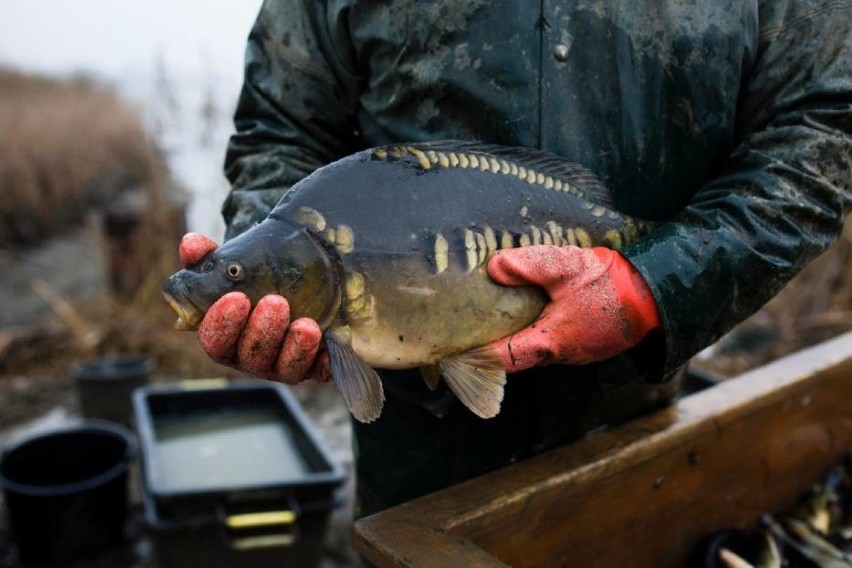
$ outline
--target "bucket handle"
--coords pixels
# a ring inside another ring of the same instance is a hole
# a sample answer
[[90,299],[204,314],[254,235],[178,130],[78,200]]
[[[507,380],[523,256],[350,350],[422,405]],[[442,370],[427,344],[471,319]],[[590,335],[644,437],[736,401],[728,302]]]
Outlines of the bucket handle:
[[230,384],[227,378],[221,377],[215,377],[211,378],[203,378],[184,380],[178,382],[179,388],[184,391],[201,390],[210,390],[227,388]]
[[296,520],[296,515],[295,511],[289,510],[281,510],[277,511],[268,511],[249,513],[230,515],[225,518],[225,523],[228,528],[234,530],[282,525],[292,525]]
[[231,549],[244,550],[293,546],[299,539],[299,532],[297,523],[298,515],[295,508],[232,514],[228,515],[220,503],[218,515]]

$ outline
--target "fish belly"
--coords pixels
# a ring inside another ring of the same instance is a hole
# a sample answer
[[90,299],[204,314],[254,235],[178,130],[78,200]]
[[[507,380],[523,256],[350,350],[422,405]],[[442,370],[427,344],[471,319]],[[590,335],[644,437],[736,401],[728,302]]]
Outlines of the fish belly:
[[352,348],[365,363],[375,368],[402,369],[428,365],[509,335],[527,326],[538,317],[547,300],[543,290],[533,287],[506,287],[495,284],[488,276],[483,266],[469,273],[448,272],[438,275],[422,274],[418,277],[410,273],[405,277],[385,271],[367,275],[373,294],[359,305],[368,304],[367,312],[349,318]]

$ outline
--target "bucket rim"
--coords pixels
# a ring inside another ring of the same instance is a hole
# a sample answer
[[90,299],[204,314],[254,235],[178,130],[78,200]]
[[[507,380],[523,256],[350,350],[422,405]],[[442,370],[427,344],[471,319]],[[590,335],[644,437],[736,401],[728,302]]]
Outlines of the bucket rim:
[[[28,496],[45,497],[58,497],[84,492],[113,481],[128,471],[137,454],[137,445],[133,432],[120,424],[105,420],[89,419],[69,425],[26,434],[4,446],[0,452],[0,488],[6,491]],[[80,433],[95,433],[106,434],[125,443],[125,453],[114,466],[96,475],[81,481],[70,483],[45,486],[23,483],[7,478],[3,471],[2,463],[12,454],[28,445],[47,438],[71,435]]]
[[[71,369],[71,377],[78,382],[118,382],[128,379],[137,379],[151,374],[156,367],[156,361],[154,357],[142,354],[129,354],[98,358],[75,362]],[[133,371],[127,376],[122,376],[117,370],[124,366]]]

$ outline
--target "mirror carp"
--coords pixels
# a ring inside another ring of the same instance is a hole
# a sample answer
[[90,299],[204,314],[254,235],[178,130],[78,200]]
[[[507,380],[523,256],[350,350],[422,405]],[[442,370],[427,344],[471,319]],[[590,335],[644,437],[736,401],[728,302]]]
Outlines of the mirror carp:
[[490,418],[499,413],[506,372],[488,344],[532,324],[549,299],[539,287],[503,287],[490,280],[485,266],[496,250],[541,244],[620,247],[631,243],[650,230],[650,224],[619,213],[604,187],[590,171],[559,157],[535,150],[453,141],[393,145],[362,151],[319,169],[292,187],[263,221],[207,255],[195,265],[173,274],[164,286],[165,297],[179,315],[177,329],[195,329],[211,304],[227,292],[242,291],[254,304],[267,294],[280,294],[290,302],[292,318],[311,317],[319,323],[330,358],[332,376],[353,416],[364,423],[380,417],[384,397],[381,381],[375,369],[420,368],[430,388],[436,388],[441,377],[460,400],[479,417]]

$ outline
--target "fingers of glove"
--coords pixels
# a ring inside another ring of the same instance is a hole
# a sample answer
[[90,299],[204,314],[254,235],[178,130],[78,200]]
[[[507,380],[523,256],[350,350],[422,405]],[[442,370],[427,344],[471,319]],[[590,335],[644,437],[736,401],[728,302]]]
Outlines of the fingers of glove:
[[285,338],[275,365],[273,376],[274,380],[293,385],[306,379],[316,357],[322,335],[318,325],[314,320],[307,318],[300,318],[292,322]]
[[269,295],[262,298],[257,304],[249,317],[238,343],[236,362],[238,368],[253,376],[266,376],[272,370],[284,342],[290,322],[290,311],[288,301],[279,295]]
[[[537,285],[543,287],[552,299],[574,296],[577,290],[589,287],[606,276],[612,260],[607,257],[602,259],[595,249],[585,249],[573,246],[540,245],[502,251],[495,254],[488,266],[489,273],[496,282],[506,285]],[[607,249],[600,249],[610,253],[614,252]]]
[[230,363],[234,357],[238,341],[249,318],[251,307],[249,299],[243,294],[239,292],[232,292],[225,295],[214,303],[208,310],[199,326],[198,334],[199,342],[212,360],[222,363]]
[[529,284],[534,273],[534,265],[539,265],[541,252],[538,247],[523,247],[516,249],[499,250],[488,262],[487,269],[490,277],[500,284],[514,286]]
[[492,279],[503,285],[515,286],[532,284],[548,287],[565,281],[584,269],[587,263],[588,250],[572,246],[538,245],[498,251],[489,262],[487,268]]
[[529,326],[510,336],[497,341],[492,344],[499,352],[507,372],[516,372],[534,367],[558,363],[562,364],[581,365],[606,359],[623,350],[623,341],[618,334],[611,331],[619,326],[616,321],[603,312],[586,312],[566,302],[552,302],[546,306],[539,318]]
[[490,345],[497,351],[506,371],[512,373],[548,364],[553,360],[552,346],[553,340],[547,330],[540,325],[534,324],[517,333],[494,342]]
[[196,264],[206,255],[216,249],[219,246],[207,236],[197,233],[187,233],[181,240],[179,247],[179,255],[181,263],[185,267],[189,267]]

